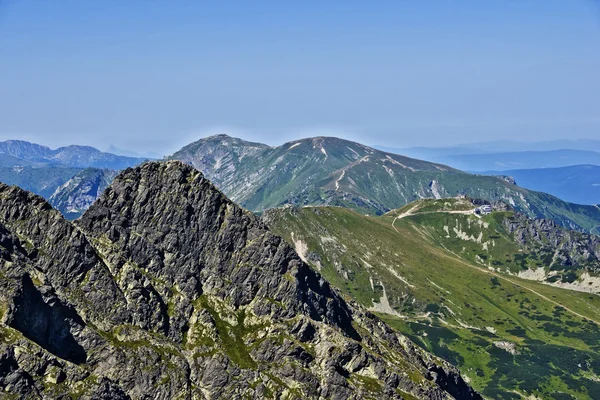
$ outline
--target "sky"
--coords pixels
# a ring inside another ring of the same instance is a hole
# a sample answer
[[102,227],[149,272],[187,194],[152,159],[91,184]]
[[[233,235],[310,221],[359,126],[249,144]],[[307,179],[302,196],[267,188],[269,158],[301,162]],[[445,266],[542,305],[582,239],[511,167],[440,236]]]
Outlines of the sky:
[[23,139],[47,145],[86,144],[105,149],[112,145],[129,151],[170,153],[185,144],[211,134],[222,133],[275,145],[303,137],[330,135],[388,147],[437,146],[502,139],[527,141],[600,137],[600,2],[593,0],[536,0],[320,1],[52,0],[0,0],[0,140]]

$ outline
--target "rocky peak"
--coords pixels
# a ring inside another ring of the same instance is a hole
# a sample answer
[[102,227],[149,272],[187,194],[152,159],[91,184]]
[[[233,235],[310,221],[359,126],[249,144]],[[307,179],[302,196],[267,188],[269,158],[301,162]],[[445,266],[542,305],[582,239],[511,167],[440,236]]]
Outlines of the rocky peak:
[[228,136],[229,135],[216,135],[201,139],[186,146],[167,158],[172,159],[179,160],[193,166],[204,173],[207,177],[215,182],[234,181],[239,169],[243,162],[251,158],[257,157],[264,152],[268,151],[270,147],[264,144],[245,141],[241,139]]
[[198,171],[180,162],[148,163],[121,173],[93,206],[73,226],[41,199],[14,188],[0,186],[0,386],[15,396],[54,397],[73,395],[84,398],[187,398],[194,399],[239,397],[262,398],[402,398],[463,399],[480,398],[450,365],[422,351],[365,310],[344,300],[320,275],[307,266],[283,240],[269,232],[260,220],[231,202]]
[[[348,336],[359,337],[351,326],[349,313],[344,304],[330,301],[333,293],[326,282],[311,274],[311,270],[277,237],[270,233],[258,218],[233,204],[198,171],[180,162],[171,161],[164,163],[148,163],[139,168],[128,170],[119,176],[105,193],[84,215],[77,223],[91,238],[101,241],[103,237],[121,250],[117,254],[106,254],[115,272],[127,267],[128,263],[141,267],[170,286],[176,285],[181,292],[181,298],[191,301],[200,294],[209,293],[237,307],[249,304],[258,296],[289,301],[294,312],[308,309],[314,318],[329,318],[329,322],[345,329]],[[297,295],[307,297],[308,301],[303,304],[293,299],[284,299],[278,290],[301,290],[288,285],[285,274],[293,274],[302,277],[302,290],[308,291]],[[174,326],[182,328],[172,333],[172,337],[181,338],[184,333],[184,320],[190,316],[184,313]],[[158,323],[175,330],[167,320]],[[240,265],[252,265],[252,268],[240,268]],[[158,313],[160,302],[156,304]]]

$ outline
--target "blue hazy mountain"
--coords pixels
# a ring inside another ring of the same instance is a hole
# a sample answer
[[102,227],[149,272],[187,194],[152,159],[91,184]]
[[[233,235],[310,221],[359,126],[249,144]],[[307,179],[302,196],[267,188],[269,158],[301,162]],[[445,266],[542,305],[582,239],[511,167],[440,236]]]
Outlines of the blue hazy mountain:
[[2,166],[6,167],[19,166],[58,166],[80,168],[105,168],[119,170],[137,165],[146,160],[146,158],[136,157],[129,157],[103,152],[93,147],[87,146],[72,145],[53,149],[46,146],[19,140],[9,140],[0,143],[0,159]]
[[600,166],[594,165],[578,165],[558,168],[522,169],[503,171],[488,171],[483,173],[487,175],[501,175],[513,177],[518,185],[526,188],[551,194],[569,202],[580,204],[600,204]]
[[110,145],[106,151],[113,154],[117,155],[130,157],[137,158],[142,158],[150,160],[154,160],[163,159],[164,155],[157,152],[150,151],[148,152],[140,152],[135,150],[131,150],[125,149],[112,145]]
[[509,140],[499,140],[475,143],[467,143],[450,146],[408,147],[372,146],[377,149],[389,152],[408,155],[415,157],[427,158],[431,156],[443,156],[467,154],[478,154],[501,153],[531,151],[544,151],[563,150],[567,149],[572,150],[580,150],[600,152],[600,140],[587,139],[569,140],[560,140],[525,142],[521,142]]
[[600,153],[595,151],[575,150],[553,150],[549,151],[529,151],[482,154],[473,154],[453,155],[445,157],[443,162],[458,169],[470,171],[477,171],[496,170],[503,171],[517,169],[553,168],[587,164],[594,165],[600,165]]
[[137,157],[130,157],[103,152],[93,147],[72,145],[53,149],[46,146],[19,140],[9,140],[0,143],[0,182],[17,186],[42,196],[47,199],[68,218],[75,218],[92,203],[112,180],[119,170],[125,169],[142,163],[147,158]]
[[567,149],[536,151],[490,152],[484,150],[464,147],[434,148],[413,148],[401,149],[387,148],[380,146],[379,148],[389,152],[443,164],[462,170],[475,172],[486,171],[504,171],[516,169],[553,168],[587,164],[592,165],[600,165],[600,152],[588,150]]

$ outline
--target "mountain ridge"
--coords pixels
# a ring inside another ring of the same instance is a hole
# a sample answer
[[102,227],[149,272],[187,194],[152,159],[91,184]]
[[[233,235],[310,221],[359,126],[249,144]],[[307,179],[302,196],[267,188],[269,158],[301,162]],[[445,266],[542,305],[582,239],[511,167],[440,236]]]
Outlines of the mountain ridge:
[[436,198],[464,195],[476,198],[507,201],[530,216],[551,218],[566,226],[588,231],[600,228],[600,213],[597,208],[571,204],[549,195],[525,189],[499,178],[466,173],[441,164],[432,163],[377,150],[361,144],[337,138],[319,137],[291,141],[283,145],[274,147],[245,141],[224,135],[220,135],[198,140],[166,158],[181,160],[198,168],[230,197],[252,211],[259,212],[286,204],[301,205],[336,205],[348,207],[367,214],[381,214],[421,198]]
[[14,396],[31,395],[115,398],[143,397],[226,398],[242,396],[257,398],[432,398],[481,399],[450,365],[424,352],[366,311],[344,300],[283,241],[268,231],[260,219],[231,202],[198,171],[179,162],[154,163],[124,170],[75,224],[68,222],[43,199],[15,187],[0,186],[0,330],[0,381]]
[[[115,169],[119,170],[136,165],[146,160],[145,158],[140,158],[121,156],[109,153],[103,152],[91,146],[79,145],[72,145],[61,147],[55,149],[45,146],[21,140],[9,140],[0,142],[0,155],[14,157],[27,163],[32,163],[81,168],[86,168],[90,167]],[[13,160],[13,162],[18,162],[18,160]]]

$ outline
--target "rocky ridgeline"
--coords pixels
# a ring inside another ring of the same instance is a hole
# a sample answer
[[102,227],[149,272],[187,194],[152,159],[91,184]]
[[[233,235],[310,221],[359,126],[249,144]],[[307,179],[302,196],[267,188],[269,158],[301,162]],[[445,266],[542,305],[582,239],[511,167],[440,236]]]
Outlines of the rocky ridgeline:
[[21,140],[8,140],[0,142],[0,158],[14,166],[33,165],[40,167],[46,165],[50,165],[66,167],[88,168],[90,167],[95,168],[122,169],[140,164],[146,160],[145,158],[139,158],[123,156],[102,152],[95,148],[88,146],[71,145],[55,149]]
[[138,399],[295,398],[348,399],[379,398],[476,399],[480,398],[460,376],[455,368],[423,351],[362,308],[344,300],[320,275],[308,267],[282,239],[270,233],[259,219],[231,202],[197,171],[179,162],[151,163],[124,171],[75,225],[67,221],[43,199],[15,187],[0,185],[0,397]]

